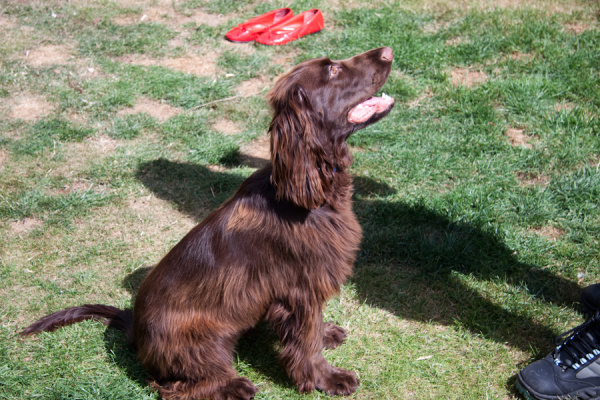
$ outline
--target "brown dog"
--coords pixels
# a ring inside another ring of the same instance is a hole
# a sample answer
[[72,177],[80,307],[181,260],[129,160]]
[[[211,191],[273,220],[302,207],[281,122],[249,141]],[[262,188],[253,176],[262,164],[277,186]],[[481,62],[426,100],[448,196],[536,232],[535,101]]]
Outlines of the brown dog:
[[320,352],[324,347],[333,348],[342,343],[346,335],[342,328],[322,321],[322,311],[326,302],[349,277],[361,238],[361,229],[352,210],[352,182],[347,170],[352,160],[345,141],[355,131],[377,121],[390,111],[394,103],[389,96],[372,97],[384,84],[390,71],[393,57],[391,48],[378,48],[342,61],[333,61],[323,58],[303,62],[281,78],[268,96],[275,112],[270,126],[271,163],[248,178],[234,195],[183,238],[148,275],[141,285],[132,311],[103,305],[84,305],[57,312],[43,318],[25,329],[22,335],[53,329],[89,318],[106,319],[109,325],[125,331],[136,348],[139,359],[155,380],[155,385],[164,399],[251,399],[257,390],[249,380],[238,376],[232,365],[234,346],[241,335],[263,319],[273,325],[282,342],[281,363],[301,392],[320,390],[333,395],[346,395],[355,391],[359,383],[355,374],[329,365]]

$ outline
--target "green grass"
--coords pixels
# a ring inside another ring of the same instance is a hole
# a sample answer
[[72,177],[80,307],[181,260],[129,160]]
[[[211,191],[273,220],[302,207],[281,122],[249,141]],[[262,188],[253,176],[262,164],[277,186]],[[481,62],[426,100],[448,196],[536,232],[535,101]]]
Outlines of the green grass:
[[167,27],[161,24],[151,23],[141,23],[133,25],[122,26],[116,25],[110,22],[102,22],[86,33],[79,42],[79,49],[82,54],[87,55],[99,56],[99,55],[116,57],[128,54],[136,54],[150,53],[156,55],[160,55],[161,50],[174,35]]
[[[157,399],[145,382],[148,378],[121,334],[91,321],[21,340],[16,332],[46,313],[81,303],[104,303],[128,308],[144,274],[197,223],[228,198],[252,171],[250,145],[266,131],[271,117],[265,96],[276,77],[298,62],[323,55],[339,60],[384,44],[394,49],[393,71],[383,90],[397,101],[388,117],[348,139],[354,155],[355,210],[365,233],[352,278],[327,308],[324,315],[350,331],[345,345],[324,354],[335,365],[356,371],[362,383],[352,399],[518,399],[514,374],[533,360],[544,356],[552,349],[554,336],[584,321],[577,303],[581,287],[600,281],[600,34],[597,3],[589,0],[539,1],[535,7],[519,1],[506,8],[474,0],[466,7],[440,0],[396,2],[332,2],[300,0],[289,3],[295,12],[322,8],[327,27],[321,32],[280,47],[227,43],[222,37],[231,26],[276,7],[272,3],[253,1],[128,2],[97,0],[89,2],[7,2],[0,9],[0,164],[0,399]],[[278,344],[268,327],[261,326],[238,344],[235,368],[259,387],[257,399],[326,399],[322,393],[300,395],[276,363]],[[180,58],[214,66],[209,74],[190,74],[170,62]],[[69,53],[57,61],[33,59],[36,49],[49,46]],[[452,84],[459,71],[484,77],[473,85]],[[158,111],[167,108],[173,113],[168,119]],[[245,84],[248,97],[238,94]]]
[[15,154],[20,155],[33,155],[38,153],[52,151],[52,149],[64,142],[80,142],[94,132],[90,129],[74,127],[71,122],[60,119],[44,119],[30,126],[24,138],[15,142],[12,148]]

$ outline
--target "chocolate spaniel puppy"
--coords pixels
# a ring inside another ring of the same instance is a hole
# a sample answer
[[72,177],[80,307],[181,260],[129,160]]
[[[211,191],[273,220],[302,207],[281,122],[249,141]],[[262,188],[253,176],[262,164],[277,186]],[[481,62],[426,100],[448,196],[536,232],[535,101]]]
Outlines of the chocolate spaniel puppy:
[[270,164],[252,174],[240,187],[235,194],[184,237],[149,273],[141,285],[132,311],[103,305],[85,305],[56,312],[41,319],[24,330],[23,335],[46,331],[91,318],[104,320],[108,325],[125,331],[143,365],[153,377],[155,386],[164,399],[251,399],[257,390],[248,379],[238,376],[232,365],[234,346],[242,334],[264,319],[273,326],[282,341],[281,363],[301,392],[322,391],[332,395],[347,395],[355,391],[359,383],[355,373],[329,365],[321,353],[323,348],[333,348],[342,343],[346,335],[344,329],[322,320],[322,312],[326,302],[350,276],[361,237],[361,229],[352,210],[352,184],[348,169],[353,160],[345,142],[353,132],[379,120],[392,110],[394,102],[390,96],[372,97],[384,84],[391,69],[393,54],[390,48],[384,47],[366,52],[345,60],[315,59],[304,62],[279,79],[268,95],[275,114],[269,127],[271,155]]

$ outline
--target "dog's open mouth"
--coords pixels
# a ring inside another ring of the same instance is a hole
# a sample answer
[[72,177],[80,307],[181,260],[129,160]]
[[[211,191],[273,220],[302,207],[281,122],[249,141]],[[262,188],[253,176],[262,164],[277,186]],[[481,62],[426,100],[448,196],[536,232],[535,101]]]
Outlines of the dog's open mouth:
[[355,124],[365,122],[374,115],[385,111],[394,104],[394,99],[384,93],[383,93],[381,97],[372,97],[352,108],[348,114],[348,121]]

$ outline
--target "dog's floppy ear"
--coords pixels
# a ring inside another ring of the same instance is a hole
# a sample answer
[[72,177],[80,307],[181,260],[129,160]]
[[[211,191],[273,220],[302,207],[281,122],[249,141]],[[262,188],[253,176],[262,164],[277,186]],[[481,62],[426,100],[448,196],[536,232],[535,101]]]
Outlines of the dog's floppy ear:
[[271,181],[276,190],[276,196],[278,200],[287,200],[301,207],[308,209],[318,208],[323,205],[331,188],[331,179],[329,175],[333,173],[333,168],[327,160],[326,155],[318,136],[320,126],[319,118],[312,108],[310,101],[304,90],[299,86],[285,87],[285,85],[278,85],[269,95],[275,114],[269,128],[272,171]]

